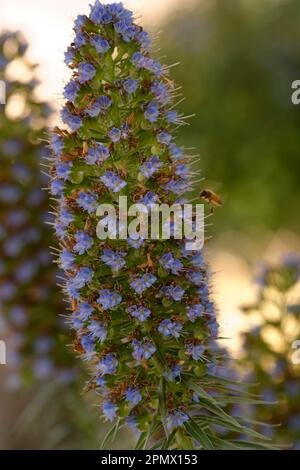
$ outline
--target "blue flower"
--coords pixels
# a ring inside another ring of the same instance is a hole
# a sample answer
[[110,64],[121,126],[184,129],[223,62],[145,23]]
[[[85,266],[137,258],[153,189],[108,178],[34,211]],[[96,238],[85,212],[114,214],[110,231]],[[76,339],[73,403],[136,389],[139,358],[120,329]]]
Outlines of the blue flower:
[[197,361],[201,359],[203,354],[205,350],[205,347],[201,345],[197,345],[189,344],[186,348],[186,354],[193,357],[192,358]]
[[57,237],[61,240],[65,238],[66,234],[66,227],[61,223],[56,223],[55,226],[55,230]]
[[172,299],[176,301],[181,301],[183,296],[185,292],[185,290],[178,286],[166,286],[161,289],[160,294],[161,295],[165,296],[167,298]]
[[151,158],[147,160],[140,166],[140,170],[143,175],[147,178],[149,178],[160,169],[163,165],[158,156],[152,156]]
[[102,377],[97,377],[95,380],[95,382],[97,386],[102,388],[106,386],[106,380]]
[[100,179],[107,188],[112,190],[115,193],[120,191],[125,187],[127,183],[123,180],[119,178],[117,174],[116,174],[112,171],[107,171]]
[[50,187],[51,185],[51,194],[54,196],[62,196],[64,187],[64,182],[56,179],[52,181]]
[[144,239],[142,238],[135,239],[129,238],[128,237],[127,241],[129,245],[133,248],[138,249],[144,244]]
[[78,116],[72,114],[66,109],[68,108],[63,108],[61,112],[61,117],[63,122],[69,126],[72,131],[73,132],[74,132],[80,128],[81,126],[82,128],[82,119]]
[[136,40],[146,52],[150,52],[149,51],[151,47],[151,39],[149,34],[145,31],[142,31],[142,29],[138,34],[134,35]]
[[97,302],[101,305],[104,310],[111,309],[115,308],[117,306],[122,302],[122,298],[117,292],[109,290],[110,289],[104,289],[99,292],[99,299],[98,297]]
[[67,66],[71,65],[74,59],[75,53],[73,48],[72,47],[68,47],[67,51],[64,54],[64,61]]
[[71,171],[73,164],[72,162],[65,162],[60,164],[56,167],[57,175],[61,180],[62,178],[65,182],[67,180],[71,172]]
[[90,283],[93,277],[93,271],[91,268],[83,267],[84,268],[80,268],[76,275],[72,278],[73,285],[77,288],[79,288],[79,289],[83,287],[87,284]]
[[168,253],[164,255],[163,255],[159,262],[165,270],[169,270],[173,273],[171,274],[177,275],[181,272],[183,268],[183,264],[177,259],[173,257],[172,253]]
[[93,244],[93,240],[88,234],[83,231],[78,231],[75,236],[76,243],[73,248],[75,252],[76,252],[81,255],[91,248]]
[[123,86],[125,90],[128,94],[134,94],[138,87],[138,82],[136,80],[130,79],[128,79],[124,81]]
[[117,20],[125,20],[129,22],[133,20],[133,15],[131,11],[127,9],[124,8],[122,3],[111,3],[106,6],[106,11],[112,16],[114,21]]
[[166,113],[166,117],[167,121],[173,124],[177,124],[178,119],[178,115],[177,111],[170,111]]
[[88,330],[90,331],[91,335],[94,340],[100,340],[100,342],[104,342],[107,336],[107,330],[106,326],[103,325],[98,322],[93,320],[88,326]]
[[110,48],[111,47],[109,43],[106,39],[103,39],[100,35],[96,35],[90,40],[91,44],[95,47],[96,51],[100,54],[103,54],[107,52]]
[[170,100],[170,96],[168,87],[163,83],[156,81],[154,81],[151,86],[150,90],[155,96],[158,102],[162,105],[166,105]]
[[175,160],[178,160],[183,158],[183,150],[179,147],[174,144],[170,144],[168,148],[169,148],[170,153],[171,157]]
[[60,155],[64,148],[64,143],[61,137],[56,134],[52,134],[50,140],[50,147],[52,151],[53,151],[55,155]]
[[115,23],[114,27],[116,32],[122,35],[122,37],[125,42],[129,42],[134,38],[136,31],[135,27],[131,24],[129,23],[125,20],[121,20],[116,23]]
[[174,411],[173,413],[168,415],[167,418],[167,429],[170,431],[177,427],[179,427],[183,426],[183,424],[189,420],[189,419],[188,415],[183,412],[179,411]]
[[107,419],[111,422],[117,417],[117,413],[118,409],[116,405],[112,403],[108,402],[104,402],[102,407],[103,413]]
[[178,363],[177,365],[175,365],[168,370],[163,372],[163,376],[168,380],[172,382],[176,379],[174,378],[180,377],[182,368],[181,367]]
[[164,131],[162,131],[158,134],[157,138],[158,142],[164,144],[168,145],[171,141],[172,140],[172,136],[168,133]]
[[74,41],[75,47],[79,49],[81,47],[86,44],[86,40],[84,34],[80,31],[78,31],[75,36]]
[[133,340],[132,342],[132,346],[134,350],[132,354],[133,357],[139,362],[143,360],[147,360],[151,358],[157,349],[151,341],[143,342],[141,342],[137,340]]
[[151,311],[147,308],[143,307],[140,307],[136,305],[129,307],[127,310],[130,315],[135,318],[142,322],[146,321],[149,316],[151,315]]
[[92,313],[93,312],[93,308],[86,302],[80,302],[79,304],[78,302],[76,313],[81,320],[83,321],[87,321]]
[[130,285],[135,291],[139,295],[143,293],[146,289],[150,287],[156,282],[157,278],[151,274],[147,273],[141,277],[136,279],[130,283]]
[[109,131],[108,135],[113,142],[119,142],[121,138],[121,130],[114,127]]
[[86,113],[90,116],[92,117],[96,117],[101,113],[99,112],[104,112],[108,110],[112,103],[111,99],[107,96],[103,95],[98,98],[97,101],[94,102],[90,108],[86,109]]
[[159,111],[158,104],[154,101],[152,101],[147,107],[145,110],[144,115],[147,120],[152,123],[156,122],[159,116]]
[[129,402],[133,405],[135,406],[142,400],[142,396],[140,391],[131,387],[127,389],[125,393],[126,399]]
[[103,255],[101,256],[101,260],[114,271],[117,272],[124,267],[126,263],[124,259],[126,255],[126,253],[116,253],[113,251],[109,249],[104,249],[103,251]]
[[83,191],[81,191],[78,195],[76,199],[78,206],[85,210],[90,214],[94,213],[96,211],[98,204],[96,197],[92,194],[87,193]]
[[91,64],[85,62],[81,62],[78,67],[78,81],[82,84],[93,79],[96,73],[96,71],[95,67]]
[[202,305],[200,304],[196,304],[187,307],[187,315],[190,321],[193,322],[202,315],[204,310]]
[[114,355],[112,354],[107,354],[104,358],[100,360],[100,361],[97,365],[97,370],[104,375],[108,374],[109,375],[114,375],[118,367],[118,361]]
[[89,335],[83,335],[81,339],[81,344],[83,348],[88,355],[93,354],[95,351],[95,345],[93,340],[91,336]]
[[176,338],[177,339],[181,336],[182,325],[176,322],[172,322],[171,320],[167,319],[161,322],[158,328],[158,331],[162,334],[167,337],[172,336]]
[[190,189],[190,183],[188,179],[181,179],[177,180],[171,180],[166,184],[163,187],[164,190],[169,191],[177,195],[179,195],[185,192]]
[[188,166],[184,164],[180,164],[176,166],[175,170],[175,174],[178,176],[183,177],[183,178],[187,176],[189,172]]
[[63,250],[60,256],[60,261],[61,267],[65,270],[73,270],[74,268],[74,263],[75,259],[74,255],[67,250],[68,249],[63,249]]
[[150,209],[156,204],[158,200],[158,196],[152,192],[147,192],[139,202],[140,204],[144,204],[148,209]]
[[189,271],[187,274],[187,278],[194,284],[197,286],[201,286],[201,285],[204,280],[203,273],[200,271]]
[[64,227],[68,227],[74,220],[74,216],[64,207],[62,207],[60,211],[60,220],[61,222]]
[[90,148],[88,151],[87,158],[86,156],[86,161],[89,165],[93,165],[97,163],[103,163],[108,158],[110,154],[108,149],[102,144],[96,142],[94,147]]
[[100,3],[99,0],[96,0],[95,4],[90,6],[91,8],[90,17],[91,21],[92,21],[98,24],[102,24],[100,23],[106,24],[110,23],[112,21],[112,17],[109,13],[105,6]]

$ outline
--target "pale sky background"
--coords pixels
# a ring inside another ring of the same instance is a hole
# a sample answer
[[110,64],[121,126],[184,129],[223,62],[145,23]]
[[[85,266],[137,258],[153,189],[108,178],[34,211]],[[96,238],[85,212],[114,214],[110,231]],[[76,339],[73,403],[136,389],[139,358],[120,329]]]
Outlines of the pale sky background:
[[[36,62],[40,64],[39,74],[43,84],[39,89],[40,95],[49,100],[59,100],[66,79],[67,69],[63,64],[64,52],[74,37],[73,29],[73,22],[77,15],[89,12],[89,4],[94,3],[94,0],[1,0],[0,29],[20,29],[25,35],[30,45],[30,57]],[[127,0],[122,2],[141,18],[141,22],[151,29],[155,24],[155,30],[168,12],[190,7],[194,4],[196,0],[140,0]],[[111,1],[103,0],[103,3],[112,3]]]

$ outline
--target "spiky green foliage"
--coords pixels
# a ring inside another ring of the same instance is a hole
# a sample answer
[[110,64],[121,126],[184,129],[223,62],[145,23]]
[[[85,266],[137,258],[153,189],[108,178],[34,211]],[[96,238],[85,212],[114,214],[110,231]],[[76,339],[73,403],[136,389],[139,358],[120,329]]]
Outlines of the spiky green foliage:
[[92,372],[91,387],[96,388],[105,418],[115,423],[108,437],[115,436],[121,427],[128,423],[140,434],[136,447],[140,449],[149,447],[186,449],[247,448],[257,444],[225,441],[213,429],[214,422],[231,428],[236,435],[249,432],[238,421],[224,412],[223,404],[241,397],[239,390],[215,373],[217,359],[212,344],[219,333],[214,307],[210,300],[208,271],[201,252],[187,252],[182,241],[172,239],[164,241],[120,239],[100,241],[96,234],[97,219],[96,210],[99,203],[109,203],[117,208],[118,196],[128,196],[128,206],[137,202],[143,203],[149,208],[157,201],[171,205],[192,188],[190,157],[186,149],[177,147],[173,142],[175,129],[185,121],[173,108],[176,103],[177,90],[169,75],[169,70],[151,57],[149,36],[134,21],[132,13],[119,4],[103,5],[96,0],[89,17],[80,15],[75,22],[75,39],[66,54],[66,62],[72,71],[72,79],[65,88],[66,103],[60,115],[67,128],[55,129],[50,142],[54,155],[54,162],[51,168],[51,192],[58,200],[56,232],[61,244],[60,263],[66,274],[65,290],[71,302],[70,322],[75,331],[75,347],[91,365]]

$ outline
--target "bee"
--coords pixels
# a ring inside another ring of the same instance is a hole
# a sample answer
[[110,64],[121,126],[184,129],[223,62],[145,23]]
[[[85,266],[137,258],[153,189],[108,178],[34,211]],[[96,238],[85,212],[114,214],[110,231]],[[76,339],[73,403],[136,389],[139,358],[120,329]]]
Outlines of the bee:
[[[213,206],[222,206],[223,204],[223,202],[220,196],[215,193],[211,190],[207,189],[204,189],[200,194],[200,196],[199,197],[204,200],[208,203]],[[212,211],[213,213],[213,209],[212,207]]]

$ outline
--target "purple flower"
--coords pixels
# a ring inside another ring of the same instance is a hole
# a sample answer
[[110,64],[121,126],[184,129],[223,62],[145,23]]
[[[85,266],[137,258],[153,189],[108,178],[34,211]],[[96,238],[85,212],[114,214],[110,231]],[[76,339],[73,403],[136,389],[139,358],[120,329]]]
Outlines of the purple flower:
[[112,375],[116,372],[118,365],[118,361],[114,355],[112,354],[107,354],[104,358],[100,360],[100,361],[97,365],[97,370],[104,375],[109,374],[107,375]]
[[95,345],[91,335],[83,335],[81,339],[81,344],[83,348],[88,355],[94,354],[95,350]]
[[106,187],[116,193],[120,191],[125,187],[127,183],[123,180],[119,178],[117,174],[116,174],[112,171],[107,171],[100,179]]
[[158,156],[152,156],[151,158],[147,160],[140,166],[140,170],[143,175],[147,178],[149,178],[160,169],[163,165]]
[[119,142],[121,138],[121,130],[114,127],[109,131],[109,133],[108,134],[111,140],[116,143],[117,142]]
[[65,182],[67,180],[71,172],[71,171],[73,164],[72,162],[65,162],[60,164],[56,167],[57,175],[61,180],[62,178]]
[[130,315],[135,318],[142,322],[146,321],[149,316],[151,315],[151,311],[147,308],[134,305],[134,306],[129,307],[127,310]]
[[168,380],[172,382],[176,379],[174,378],[180,377],[182,368],[181,367],[180,365],[175,365],[170,369],[168,370],[163,372],[163,376]]
[[190,189],[190,183],[188,179],[181,179],[177,180],[171,180],[166,184],[163,187],[164,190],[169,191],[177,195],[179,195],[185,192]]
[[183,153],[182,149],[174,144],[170,144],[168,148],[169,148],[170,154],[173,159],[176,160],[183,158]]
[[190,321],[193,322],[202,315],[204,310],[202,305],[200,304],[196,304],[187,307],[187,315]]
[[66,109],[68,108],[63,108],[61,112],[61,117],[63,122],[68,125],[70,129],[74,132],[80,128],[81,126],[82,128],[82,119],[78,116],[72,114]]
[[100,113],[100,112],[104,112],[108,110],[112,103],[111,99],[107,96],[103,95],[98,98],[96,102],[94,102],[92,106],[86,110],[86,112],[89,116],[93,117],[97,117]]
[[141,342],[137,340],[133,340],[132,342],[132,346],[134,350],[132,354],[133,357],[139,362],[143,360],[147,360],[151,358],[157,349],[151,341],[143,342]]
[[172,140],[172,136],[168,133],[164,131],[163,131],[159,133],[157,137],[158,142],[164,144],[168,145],[171,141]]
[[94,213],[96,211],[98,204],[96,197],[92,194],[87,193],[83,191],[81,191],[77,197],[76,201],[79,207],[80,207],[85,210],[90,214]]
[[122,301],[122,297],[116,292],[108,289],[104,289],[99,292],[99,299],[98,297],[97,302],[101,305],[104,310],[112,309],[119,305]]
[[166,117],[167,121],[173,124],[176,124],[178,120],[178,115],[177,111],[170,111],[166,113]]
[[98,322],[93,320],[89,325],[88,328],[91,334],[91,337],[95,340],[99,340],[100,342],[104,342],[107,336],[107,330],[106,326],[103,325]]
[[151,39],[149,34],[145,31],[141,31],[137,34],[136,34],[135,38],[137,41],[146,52],[150,52],[149,51],[151,47]]
[[86,302],[80,302],[79,304],[78,302],[76,313],[80,319],[81,320],[83,321],[87,321],[92,313],[93,312],[93,308]]
[[147,273],[141,277],[136,279],[130,283],[130,285],[135,291],[139,295],[143,293],[146,289],[150,287],[156,282],[157,278],[151,274]]
[[67,227],[73,222],[74,218],[74,216],[64,207],[62,207],[59,216],[60,216],[60,220],[61,224],[65,227]]
[[158,197],[157,195],[152,192],[147,192],[139,202],[140,204],[144,204],[148,209],[150,209],[157,203]]
[[162,334],[167,337],[172,336],[176,338],[177,340],[180,336],[180,333],[182,329],[182,325],[176,322],[172,322],[171,320],[167,319],[161,322],[158,328],[158,331]]
[[131,24],[129,23],[125,20],[120,20],[119,22],[115,23],[114,27],[116,32],[120,34],[125,42],[129,42],[134,38],[136,31],[135,27]]
[[197,345],[189,344],[186,348],[186,354],[190,356],[192,356],[193,359],[197,361],[201,359],[203,354],[205,350],[205,347],[201,345]]
[[96,73],[96,71],[95,67],[91,64],[85,62],[81,62],[78,67],[78,81],[82,84],[93,79]]
[[85,25],[86,19],[85,15],[78,15],[74,22],[74,28],[76,31],[81,30],[81,28]]
[[51,194],[54,196],[62,196],[64,187],[64,182],[56,179],[51,182]]
[[101,260],[114,271],[117,272],[124,267],[126,263],[124,259],[126,255],[126,253],[116,253],[113,251],[109,249],[104,249],[103,251],[103,255],[101,256]]
[[89,165],[93,165],[97,163],[103,163],[110,156],[109,151],[103,144],[99,143],[96,142],[94,147],[90,148],[88,151],[87,158],[86,156],[86,161]]
[[130,79],[128,79],[124,81],[123,86],[125,90],[128,94],[134,94],[138,87],[138,82],[136,80]]
[[80,268],[80,269],[77,273],[72,279],[73,286],[79,289],[83,287],[87,284],[90,283],[93,277],[93,271],[91,268],[83,267],[84,268]]
[[187,277],[189,280],[191,282],[197,286],[201,286],[201,285],[204,280],[203,273],[200,271],[190,271],[187,273]]
[[78,231],[76,235],[75,236],[76,243],[73,248],[75,252],[76,252],[81,255],[91,248],[93,244],[93,240],[86,232],[82,231]]
[[129,245],[133,248],[138,249],[144,244],[144,239],[142,238],[135,239],[129,238],[128,237],[127,241]]
[[114,21],[121,20],[125,20],[128,22],[132,22],[133,18],[133,15],[131,11],[124,8],[122,3],[111,3],[106,6],[106,11],[112,16]]
[[161,289],[160,294],[161,295],[165,296],[167,298],[172,299],[176,301],[181,301],[183,296],[185,292],[185,290],[178,286],[166,286]]
[[60,155],[64,148],[64,143],[61,137],[56,134],[52,134],[50,140],[50,147],[52,151],[53,151],[55,155]]
[[100,35],[96,35],[90,40],[91,44],[95,47],[96,51],[100,54],[103,54],[107,52],[110,48],[111,47],[109,43],[106,39],[103,39]]
[[169,102],[170,98],[169,91],[168,87],[163,83],[156,81],[151,85],[151,91],[155,96],[157,100],[161,105],[165,105]]
[[106,418],[111,422],[117,417],[117,413],[118,409],[116,405],[112,403],[108,402],[104,402],[102,407],[103,413]]
[[67,66],[72,64],[72,61],[73,63],[75,53],[73,48],[72,47],[68,47],[67,51],[64,54],[64,61]]
[[126,399],[129,402],[134,406],[135,406],[142,400],[142,396],[140,391],[131,387],[127,389],[125,393]]
[[189,420],[189,419],[188,415],[183,412],[179,411],[174,411],[173,413],[168,415],[167,418],[167,429],[170,431],[177,427],[179,427],[183,426],[183,424]]
[[66,227],[61,223],[56,223],[55,226],[55,230],[57,237],[61,240],[65,238],[66,234]]
[[152,123],[156,122],[159,116],[159,111],[158,104],[154,101],[152,101],[147,107],[145,110],[144,115],[147,120]]
[[60,256],[60,261],[61,267],[65,270],[73,270],[74,268],[74,263],[75,259],[74,255],[67,250],[68,249],[63,249],[63,250]]
[[172,253],[168,253],[164,255],[163,255],[159,262],[165,270],[170,270],[172,274],[177,275],[181,272],[183,268],[183,264],[177,259],[173,257]]
[[76,35],[74,39],[74,41],[75,47],[79,49],[81,47],[86,44],[86,40],[84,35],[81,31],[77,31]]
[[90,6],[91,7],[90,18],[92,22],[99,24],[104,23],[102,24],[107,24],[112,21],[112,18],[105,6],[98,1],[100,0],[96,0],[95,4]]
[[180,164],[176,166],[175,173],[176,175],[181,177],[183,178],[187,176],[189,172],[188,166],[184,164]]

